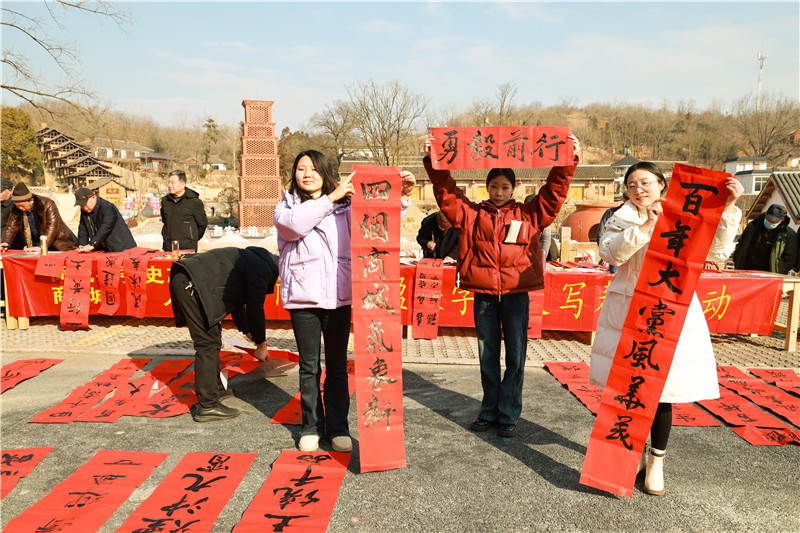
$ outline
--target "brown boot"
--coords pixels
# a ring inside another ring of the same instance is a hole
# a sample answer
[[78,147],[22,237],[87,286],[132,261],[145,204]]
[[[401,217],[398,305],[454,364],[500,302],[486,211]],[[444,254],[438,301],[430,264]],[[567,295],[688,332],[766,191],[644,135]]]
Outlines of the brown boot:
[[652,448],[647,458],[646,473],[644,483],[644,491],[649,494],[656,495],[662,495],[665,493],[663,473],[664,452],[655,452]]

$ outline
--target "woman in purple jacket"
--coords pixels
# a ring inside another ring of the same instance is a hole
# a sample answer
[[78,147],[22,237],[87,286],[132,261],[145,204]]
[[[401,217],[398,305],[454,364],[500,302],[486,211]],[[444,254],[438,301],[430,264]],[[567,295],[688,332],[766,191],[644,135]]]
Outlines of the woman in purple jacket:
[[[347,374],[347,348],[350,330],[352,295],[351,278],[350,197],[353,193],[352,174],[337,184],[330,164],[323,154],[312,149],[301,153],[295,159],[292,171],[292,184],[275,210],[274,223],[278,231],[280,290],[283,307],[289,311],[300,356],[299,370],[303,425],[298,448],[302,451],[318,450],[320,437],[329,438],[335,451],[349,452],[353,449],[348,426],[349,397]],[[403,170],[403,209],[411,205],[409,196],[415,185],[414,175]],[[326,375],[324,385],[324,410],[320,388],[321,366],[320,362],[321,336],[325,345]]]

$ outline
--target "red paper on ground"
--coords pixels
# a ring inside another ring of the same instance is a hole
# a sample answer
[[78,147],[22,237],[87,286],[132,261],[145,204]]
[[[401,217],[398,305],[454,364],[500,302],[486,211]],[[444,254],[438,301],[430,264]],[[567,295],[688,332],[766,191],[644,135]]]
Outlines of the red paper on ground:
[[4,498],[7,494],[13,490],[20,479],[30,474],[33,470],[53,449],[52,447],[42,447],[40,448],[14,449],[4,450],[1,451],[2,460],[0,460],[0,475],[2,479],[2,483],[0,483],[0,499]]
[[730,174],[676,164],[667,194],[662,204],[664,211],[658,219],[644,259],[588,446],[580,480],[584,484],[631,498],[638,463],[669,371],[677,342],[694,292],[728,195],[725,183]]
[[775,382],[775,385],[786,392],[791,393],[797,396],[800,396],[800,381],[788,380],[780,380]]
[[757,378],[745,380],[728,380],[720,384],[742,396],[748,399],[755,404],[783,417],[796,426],[800,426],[800,399],[769,385],[762,380]]
[[218,516],[237,488],[257,455],[256,453],[225,453],[198,452],[186,454],[155,490],[133,513],[116,532],[129,533],[148,531],[174,531],[198,533],[211,531]]
[[748,371],[762,379],[770,383],[775,383],[779,381],[793,381],[800,382],[800,378],[794,370],[789,368],[780,369],[776,368],[749,368]]
[[571,130],[567,127],[545,126],[499,126],[490,127],[433,128],[430,134],[434,137],[431,147],[431,158],[434,168],[441,169],[529,168],[547,166],[566,166],[573,163],[573,144],[569,136]]
[[261,533],[267,531],[287,531],[326,532],[350,459],[350,454],[333,452],[315,452],[283,451],[279,457],[273,464],[271,472],[237,525],[233,529],[233,533]]
[[759,409],[749,401],[742,397],[732,393],[721,395],[721,398],[712,400],[703,400],[698,403],[708,410],[728,423],[735,426],[749,425],[762,428],[787,428],[786,424],[767,413]]
[[76,420],[82,422],[101,422],[112,423],[116,421],[122,416],[130,413],[133,408],[137,412],[136,408],[139,403],[145,403],[149,398],[157,379],[151,375],[146,375],[135,380],[129,380],[125,382],[119,382],[113,396],[101,404],[80,415]]
[[781,446],[793,442],[800,444],[800,432],[790,430],[786,428],[779,428],[775,429],[769,428],[761,428],[749,425],[745,426],[730,428],[737,434],[752,445],[777,445]]
[[165,453],[134,451],[100,450],[93,457],[64,481],[53,488],[50,493],[8,523],[3,533],[27,533],[53,531],[64,533],[83,533],[100,531],[101,527],[116,510],[169,454]]
[[672,422],[673,426],[708,427],[716,427],[720,425],[718,421],[694,404],[690,403],[676,403],[672,405],[673,411]]
[[21,382],[36,376],[45,370],[63,361],[63,359],[38,358],[34,359],[25,359],[12,362],[2,366],[0,369],[1,376],[0,377],[0,393],[12,388]]
[[352,195],[351,214],[351,243],[354,349],[356,389],[356,405],[359,434],[361,472],[406,467],[403,422],[402,354],[401,292],[400,275],[400,224],[401,180],[398,167],[386,167],[354,165],[353,185],[356,192]]
[[736,367],[732,366],[727,366],[717,365],[717,372],[718,380],[721,382],[728,379],[747,379],[750,377],[744,372]]

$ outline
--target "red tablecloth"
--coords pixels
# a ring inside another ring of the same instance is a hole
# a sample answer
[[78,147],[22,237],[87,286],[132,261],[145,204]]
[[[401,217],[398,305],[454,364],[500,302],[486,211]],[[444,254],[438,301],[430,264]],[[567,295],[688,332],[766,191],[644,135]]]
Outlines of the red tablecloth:
[[[703,273],[696,291],[704,309],[710,330],[716,333],[738,333],[771,334],[780,302],[782,281],[780,277],[758,276],[725,271]],[[545,278],[542,330],[594,331],[606,288],[612,276],[606,272],[575,270],[547,270]],[[6,297],[9,317],[52,316],[59,314],[63,289],[63,279],[34,275],[38,257],[6,254],[2,258],[7,287]],[[445,267],[439,326],[473,327],[472,293],[455,287],[455,267]],[[152,258],[148,263],[146,284],[147,290],[146,317],[172,317],[168,284],[170,268],[174,258]],[[402,324],[411,325],[411,300],[415,266],[401,266]],[[273,294],[268,296],[264,306],[269,319],[288,320],[290,315],[280,305],[279,289]],[[92,299],[89,313],[96,314],[100,306],[100,292],[94,277],[91,286]],[[121,304],[118,313],[125,313],[125,291],[120,291]]]

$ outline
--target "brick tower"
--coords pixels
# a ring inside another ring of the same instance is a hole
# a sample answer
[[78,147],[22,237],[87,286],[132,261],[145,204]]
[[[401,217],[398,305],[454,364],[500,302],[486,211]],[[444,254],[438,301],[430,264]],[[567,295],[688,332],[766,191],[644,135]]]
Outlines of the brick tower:
[[241,163],[239,214],[239,224],[241,228],[255,226],[262,232],[273,226],[273,216],[277,202],[281,199],[283,189],[279,169],[279,157],[277,149],[278,140],[275,134],[275,125],[272,121],[271,111],[272,101],[243,100],[242,104],[245,110],[245,121],[243,127]]

